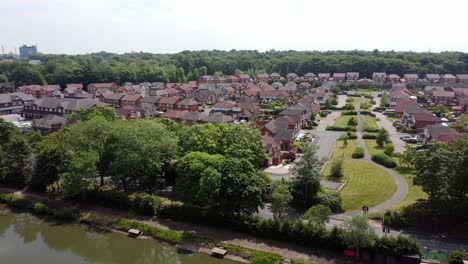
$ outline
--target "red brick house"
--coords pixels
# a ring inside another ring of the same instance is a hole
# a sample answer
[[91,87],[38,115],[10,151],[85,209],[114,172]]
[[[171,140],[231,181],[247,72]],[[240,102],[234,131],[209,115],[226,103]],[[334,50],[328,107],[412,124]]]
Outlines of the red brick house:
[[139,94],[126,94],[121,98],[120,99],[120,106],[122,107],[133,108],[140,102],[143,97]]
[[337,82],[341,83],[346,81],[346,73],[334,73],[333,76],[335,82]]
[[179,100],[179,98],[175,97],[161,97],[157,103],[156,104],[157,108],[161,111],[166,111],[172,109],[176,109],[177,107],[176,105]]
[[103,89],[107,89],[110,91],[114,92],[119,88],[117,84],[113,82],[111,83],[92,83],[87,86],[87,89],[88,93],[96,93],[98,90]]
[[346,75],[346,80],[350,82],[355,82],[359,80],[359,72],[347,72]]
[[171,109],[168,109],[165,113],[161,114],[161,117],[168,118],[169,118],[176,121],[181,121],[181,118],[184,116],[189,112],[187,111],[183,111]]
[[432,94],[432,99],[433,103],[437,104],[446,105],[450,105],[454,103],[455,97],[455,92],[453,91],[442,91],[434,90]]
[[457,74],[457,82],[460,83],[464,84],[468,84],[468,74]]
[[100,101],[111,105],[115,107],[120,106],[120,99],[126,94],[120,93],[102,93],[104,94],[100,94],[98,98],[99,98]]
[[462,134],[453,129],[446,126],[439,124],[435,124],[437,125],[431,125],[424,128],[423,140],[423,144],[424,143],[445,142],[446,143],[453,139],[458,138],[463,136]]
[[330,73],[320,73],[319,72],[318,77],[319,82],[323,82],[328,81],[331,75]]
[[457,82],[457,79],[454,75],[450,74],[445,74],[441,76],[441,82],[445,84],[453,84]]
[[397,74],[389,74],[387,77],[387,81],[391,83],[400,83],[401,81],[401,77]]
[[259,82],[266,82],[268,81],[270,77],[269,74],[265,73],[259,73],[258,75],[257,73],[256,80]]
[[194,112],[198,112],[199,108],[199,104],[196,100],[192,99],[184,99],[176,104],[177,110],[183,111]]
[[46,97],[50,97],[55,95],[56,93],[60,93],[60,86],[56,85],[43,85],[45,86],[37,85],[24,85],[26,86],[21,86],[17,88],[17,91],[23,93],[28,94],[36,98]]
[[262,139],[265,144],[268,157],[268,159],[264,166],[280,165],[282,162],[282,158],[281,145],[280,140],[276,139],[275,140],[272,136],[264,135],[266,136],[262,136]]
[[203,75],[205,76],[201,76],[198,81],[200,82],[198,83],[214,83],[214,80],[212,76],[208,75]]
[[240,81],[239,77],[232,75],[227,76],[225,77],[225,81],[228,83],[239,83]]

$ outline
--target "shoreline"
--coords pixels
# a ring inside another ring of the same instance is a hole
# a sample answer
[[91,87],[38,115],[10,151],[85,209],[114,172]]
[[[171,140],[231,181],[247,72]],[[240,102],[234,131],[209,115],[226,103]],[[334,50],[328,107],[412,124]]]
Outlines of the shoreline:
[[[300,258],[295,258],[287,257],[274,250],[270,251],[266,251],[252,247],[247,247],[228,241],[222,241],[205,237],[182,231],[168,229],[158,226],[149,225],[147,221],[130,219],[121,215],[109,213],[93,212],[93,210],[76,210],[73,212],[74,216],[72,219],[65,219],[60,217],[55,214],[61,210],[53,207],[47,207],[47,213],[41,214],[35,213],[32,205],[38,202],[48,206],[53,205],[54,201],[49,201],[45,196],[34,193],[28,193],[26,194],[15,192],[16,189],[0,186],[0,201],[6,204],[12,210],[16,210],[31,213],[39,217],[50,217],[55,220],[86,224],[91,226],[113,232],[117,232],[123,234],[127,234],[127,229],[134,228],[141,230],[145,236],[145,239],[152,239],[162,243],[168,244],[182,250],[186,250],[197,253],[203,253],[211,255],[211,248],[216,247],[223,247],[227,252],[226,259],[232,260],[241,263],[251,263],[253,259],[258,258],[270,259],[272,263],[282,263],[285,259],[289,259],[291,263],[310,264],[317,264],[317,262]],[[13,197],[25,203],[9,204],[5,197]],[[87,206],[86,204],[75,203],[74,207]],[[26,202],[30,205],[25,206]],[[124,214],[127,212],[120,212]]]

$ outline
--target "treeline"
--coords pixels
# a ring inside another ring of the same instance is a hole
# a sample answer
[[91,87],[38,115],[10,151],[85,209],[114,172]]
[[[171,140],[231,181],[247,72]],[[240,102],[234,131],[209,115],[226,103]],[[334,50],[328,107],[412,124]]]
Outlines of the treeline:
[[173,54],[129,53],[119,55],[104,52],[82,55],[38,55],[35,59],[40,59],[44,64],[35,66],[17,62],[0,62],[0,81],[6,80],[15,81],[17,85],[28,84],[59,84],[63,86],[67,83],[82,83],[87,84],[95,82],[180,82],[197,79],[204,74],[217,75],[228,75],[246,73],[254,76],[258,73],[266,72],[270,73],[277,72],[284,76],[288,73],[293,72],[303,75],[309,72],[317,73],[322,72],[360,72],[362,77],[370,77],[373,72],[384,72],[402,75],[406,73],[416,73],[420,74],[431,73],[468,73],[468,54],[460,52],[424,53],[411,52],[379,51],[330,51],[326,52],[310,51],[275,51],[259,52],[254,50],[230,51],[185,51]]

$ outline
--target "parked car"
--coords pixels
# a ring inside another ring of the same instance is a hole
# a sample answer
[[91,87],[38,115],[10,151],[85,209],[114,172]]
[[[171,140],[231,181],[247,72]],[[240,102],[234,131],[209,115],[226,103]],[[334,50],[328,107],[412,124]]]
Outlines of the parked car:
[[405,140],[403,140],[407,143],[418,143],[419,141],[417,137],[412,137],[408,138]]
[[411,138],[413,137],[410,135],[404,135],[400,137],[401,140],[406,141],[406,139]]

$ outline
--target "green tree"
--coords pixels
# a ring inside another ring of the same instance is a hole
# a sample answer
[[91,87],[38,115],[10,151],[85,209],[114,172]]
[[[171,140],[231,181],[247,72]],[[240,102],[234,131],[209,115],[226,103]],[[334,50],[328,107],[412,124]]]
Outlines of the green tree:
[[346,245],[357,250],[357,254],[359,257],[359,250],[364,247],[372,246],[376,239],[376,236],[373,229],[368,223],[366,216],[360,215],[361,216],[356,216],[352,218],[344,223],[344,230],[343,239]]
[[380,128],[376,135],[376,142],[379,147],[383,147],[385,144],[389,142],[389,134],[387,130],[383,128]]
[[386,92],[382,93],[380,105],[380,107],[385,108],[383,107],[387,107],[388,101],[388,94],[389,93]]
[[321,169],[323,165],[323,160],[319,159],[316,154],[317,148],[311,145],[308,145],[303,148],[303,155],[295,162],[291,168],[291,172],[294,177],[293,180],[293,196],[296,203],[303,202],[305,207],[309,206],[312,200],[318,192],[320,186],[321,174]]
[[284,181],[277,181],[273,186],[273,191],[271,195],[272,202],[271,203],[271,210],[274,214],[277,217],[281,218],[282,215],[288,211],[289,205],[293,198],[291,193],[289,184]]
[[324,205],[318,204],[320,205],[315,205],[309,208],[304,214],[304,218],[312,222],[317,223],[323,225],[327,222],[328,222],[328,218],[332,213],[331,209],[328,207]]
[[334,178],[335,179],[341,179],[343,176],[343,159],[337,159],[332,162],[330,172],[330,177]]
[[45,84],[45,79],[43,75],[34,67],[23,65],[21,65],[14,69],[11,74],[9,78],[12,82],[13,80],[17,86],[34,84],[41,85]]
[[464,262],[463,263],[464,258],[464,254],[462,252],[456,251],[454,251],[450,253],[448,257],[448,264],[463,264]]
[[96,152],[74,151],[70,153],[67,153],[70,157],[68,161],[66,170],[59,175],[61,182],[61,186],[66,196],[75,197],[85,193],[92,185],[92,181],[94,180],[97,175],[97,171],[96,164],[98,158]]
[[111,148],[113,152],[113,158],[109,166],[109,171],[116,181],[122,181],[125,191],[128,182],[137,183],[145,187],[150,194],[156,189],[161,189],[165,183],[165,171],[172,161],[177,155],[177,138],[162,125],[151,120],[138,120],[130,123],[125,123],[116,128],[115,135]]
[[391,143],[387,143],[386,145],[385,143],[385,148],[384,153],[389,156],[391,157],[391,155],[392,157],[395,149],[393,144]]

